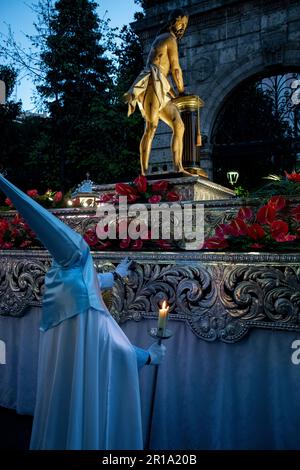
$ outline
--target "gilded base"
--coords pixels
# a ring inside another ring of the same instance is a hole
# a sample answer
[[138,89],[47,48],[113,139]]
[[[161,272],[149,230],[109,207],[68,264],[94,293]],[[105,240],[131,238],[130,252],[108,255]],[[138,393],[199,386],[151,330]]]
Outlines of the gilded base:
[[207,178],[208,178],[208,176],[207,172],[203,169],[199,167],[185,167],[185,170],[192,174],[193,175],[201,176]]

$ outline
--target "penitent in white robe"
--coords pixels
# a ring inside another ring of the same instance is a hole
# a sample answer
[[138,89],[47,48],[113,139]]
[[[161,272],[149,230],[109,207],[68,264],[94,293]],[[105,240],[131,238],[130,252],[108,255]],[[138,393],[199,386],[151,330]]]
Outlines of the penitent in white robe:
[[54,259],[53,265],[46,275],[40,338],[37,394],[30,449],[92,450],[107,449],[143,449],[140,400],[136,351],[108,311],[102,299],[98,280],[89,248],[81,236],[50,213],[9,182],[0,173],[0,187],[12,201],[15,206],[51,253]]
[[[142,436],[140,402],[136,351],[108,311],[100,295],[97,279],[93,271],[92,281],[89,287],[95,290],[99,304],[65,320],[41,333],[38,373],[38,382],[37,397],[31,441],[31,449],[85,449],[89,450],[108,449],[143,449]],[[52,292],[62,286],[65,293],[62,297],[63,306],[55,305],[70,311],[79,306],[74,304],[74,296],[81,295],[80,276],[76,268],[70,268],[62,275],[69,278],[71,287],[67,296],[66,281],[60,285],[62,273],[59,273],[59,286],[55,285],[56,267],[48,272],[46,283],[50,284],[45,291],[44,306],[47,312],[50,302],[58,295]]]

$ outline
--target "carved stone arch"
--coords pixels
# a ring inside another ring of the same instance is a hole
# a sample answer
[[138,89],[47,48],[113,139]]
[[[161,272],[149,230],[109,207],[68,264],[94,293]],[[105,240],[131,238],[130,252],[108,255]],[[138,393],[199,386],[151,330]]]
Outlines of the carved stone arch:
[[218,73],[211,82],[209,87],[206,91],[206,95],[209,96],[209,100],[205,101],[206,107],[203,113],[203,122],[208,124],[207,131],[207,138],[209,143],[212,143],[211,139],[214,125],[220,111],[230,95],[236,88],[239,84],[248,78],[262,72],[264,69],[263,63],[260,54],[256,54],[251,60],[239,61],[235,67],[229,66]]
[[[215,133],[217,131],[221,117],[222,111],[229,101],[231,96],[245,84],[252,81],[258,80],[263,76],[274,76],[291,72],[300,73],[300,48],[297,49],[297,44],[289,42],[284,49],[282,56],[282,61],[278,61],[275,56],[271,64],[272,53],[268,58],[267,64],[263,51],[259,51],[246,58],[236,61],[235,66],[222,67],[222,71],[218,67],[217,72],[201,96],[205,102],[205,107],[202,112],[202,128],[207,138],[207,142],[206,151],[209,156],[210,166],[210,177],[215,179],[219,184],[226,184],[226,179],[223,181],[219,180],[215,171],[220,165],[215,166]],[[266,162],[272,158],[277,170],[284,160],[287,166],[292,164],[293,152],[284,155],[283,147],[275,147],[275,139],[272,149],[276,149],[274,154],[266,156]],[[234,148],[229,146],[226,152],[238,152],[238,147]],[[255,187],[256,182],[249,173],[248,177],[252,182]],[[248,146],[248,151],[245,146],[243,147],[249,154],[250,148]],[[224,169],[219,174],[224,175]],[[262,147],[258,150],[263,153]],[[281,167],[279,171],[283,171]],[[248,187],[249,181],[246,184]]]
[[253,76],[269,72],[275,69],[277,73],[288,69],[300,69],[300,48],[298,42],[289,42],[284,50],[283,60],[280,64],[274,57],[274,62],[266,64],[262,51],[254,53],[249,56],[237,61],[234,67],[231,63],[225,68],[220,69],[213,78],[202,96],[205,102],[205,106],[203,109],[202,121],[207,135],[207,142],[211,144],[212,135],[215,123],[219,113],[227,99],[237,86],[242,82]]

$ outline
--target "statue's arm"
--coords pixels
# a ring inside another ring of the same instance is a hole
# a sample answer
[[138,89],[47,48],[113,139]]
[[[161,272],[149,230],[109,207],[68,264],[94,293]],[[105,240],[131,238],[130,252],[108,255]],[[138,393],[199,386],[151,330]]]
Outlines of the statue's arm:
[[184,85],[181,67],[180,68],[179,59],[177,42],[176,40],[172,38],[168,43],[168,56],[170,64],[170,68],[172,76],[177,88],[179,93],[184,93]]

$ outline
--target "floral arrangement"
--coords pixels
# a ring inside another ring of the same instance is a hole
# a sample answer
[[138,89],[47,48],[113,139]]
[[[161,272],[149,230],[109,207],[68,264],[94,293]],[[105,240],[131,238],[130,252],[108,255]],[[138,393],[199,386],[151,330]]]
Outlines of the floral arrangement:
[[115,186],[115,193],[110,193],[102,195],[98,201],[101,203],[118,203],[119,199],[119,196],[127,196],[127,203],[146,202],[154,204],[162,201],[175,202],[180,200],[180,195],[170,189],[170,184],[167,180],[163,180],[152,183],[149,183],[146,177],[140,174],[132,183],[117,183]]
[[[273,195],[256,211],[249,207],[242,207],[234,219],[227,223],[218,225],[213,236],[206,239],[202,249],[213,250],[220,250],[229,249],[235,251],[249,251],[254,250],[275,251],[300,250],[300,204],[293,207],[289,201],[281,195]],[[143,249],[162,250],[175,250],[181,247],[178,241],[151,239],[151,231],[149,226],[141,221],[137,222],[136,229],[140,234],[139,238],[135,240],[129,237],[121,238],[120,233],[125,231],[134,220],[117,220],[114,227],[116,235],[114,239],[110,238],[103,240],[99,233],[98,219],[92,220],[84,234],[84,238],[92,250],[139,250]],[[149,184],[146,177],[140,176],[131,183],[116,183],[115,193],[102,195],[99,202],[103,203],[107,202],[118,203],[120,196],[127,196],[127,201],[131,203],[138,202],[158,203],[163,200],[171,202],[180,200],[180,196],[175,192],[171,190],[169,182],[164,180]],[[12,220],[5,218],[0,218],[0,249],[21,249],[37,247],[41,247],[40,242],[20,215],[16,214]],[[49,190],[41,196],[37,190],[31,190],[26,193],[31,197],[47,207],[63,207],[64,199],[62,193]],[[294,172],[290,174],[286,173],[285,183],[300,187],[300,174]],[[10,200],[6,198],[5,202],[10,210],[13,206]],[[101,230],[107,231],[109,226]]]
[[[91,224],[84,234],[84,238],[92,250],[102,250],[109,249],[124,250],[161,249],[168,250],[175,246],[171,240],[151,240],[151,229],[145,224],[139,223],[135,229],[140,232],[140,238],[134,240],[129,237],[121,239],[119,235],[126,222],[126,233],[128,233],[128,226],[132,221],[117,220],[115,229],[116,233],[116,238],[103,240],[97,234],[98,229],[96,220],[95,223],[91,219]],[[145,176],[139,176],[131,183],[117,183],[115,189],[115,193],[102,195],[97,202],[103,203],[107,202],[118,203],[120,196],[127,196],[127,202],[132,203],[138,201],[142,201],[150,203],[158,203],[161,201],[167,201],[172,202],[180,200],[180,196],[175,192],[171,190],[170,185],[168,181],[160,181],[150,184]],[[42,247],[35,235],[21,217],[17,214],[12,221],[5,219],[0,219],[0,249],[7,249],[18,248],[22,249],[36,247]],[[27,191],[28,195],[47,208],[64,207],[64,199],[61,191],[55,192],[51,190],[47,190],[45,194],[40,195],[36,189]],[[6,206],[10,209],[14,208],[12,203],[8,197],[5,201]],[[73,206],[80,206],[79,199],[77,205],[73,200]]]
[[298,173],[294,171],[291,173],[290,174],[285,171],[285,175],[287,180],[292,181],[298,183],[300,183],[300,173]]
[[291,208],[286,199],[281,196],[273,196],[262,206],[258,210],[256,215],[250,207],[242,207],[235,218],[227,224],[221,224],[216,227],[214,236],[206,239],[203,248],[212,250],[219,249],[232,249],[237,251],[260,250],[285,250],[289,249],[296,250],[300,250],[300,204],[293,208]]
[[[117,220],[115,228],[116,238],[103,240],[99,238],[99,229],[96,224],[92,227],[88,228],[84,235],[84,238],[92,250],[104,250],[108,249],[119,250],[132,250],[137,251],[143,249],[166,250],[175,249],[175,242],[170,240],[156,239],[155,240],[151,239],[151,230],[145,223],[139,222],[136,226],[136,231],[140,233],[140,238],[135,240],[129,237],[121,239],[119,236],[121,231],[126,230],[128,234],[128,225],[133,222],[129,220]],[[104,228],[107,232],[108,227]]]
[[[150,227],[144,223],[139,222],[136,229],[140,234],[140,238],[134,240],[129,237],[120,239],[120,232],[125,230],[128,234],[128,225],[134,221],[131,220],[117,220],[115,229],[116,239],[110,239],[102,240],[97,236],[98,230],[96,226],[90,228],[85,232],[84,237],[86,241],[93,250],[98,250],[111,249],[122,250],[161,249],[166,250],[175,248],[175,244],[173,240],[151,239],[151,232]],[[180,200],[181,196],[171,189],[170,184],[167,180],[163,180],[150,183],[145,176],[140,175],[131,183],[117,183],[115,186],[115,193],[110,193],[100,196],[98,203],[111,203],[115,204],[119,203],[119,196],[127,196],[127,203],[143,202],[157,204],[162,201],[175,202]]]
[[23,249],[35,247],[40,247],[41,245],[34,232],[30,228],[28,224],[21,218],[19,214],[16,214],[12,220],[7,220],[3,218],[0,219],[0,249]]
[[[32,189],[27,191],[27,195],[29,196],[43,206],[48,208],[63,207],[64,207],[64,202],[63,193],[60,191],[53,191],[49,189],[42,195],[40,195],[36,189]],[[10,209],[14,209],[14,208],[13,204],[9,198],[6,198],[5,201],[6,206]]]
[[[38,248],[42,247],[34,232],[30,228],[29,226],[17,212],[13,218],[14,219],[0,218],[0,249],[15,249]],[[61,191],[53,191],[49,189],[41,196],[36,189],[27,190],[27,195],[38,202],[42,205],[48,208],[63,207],[64,203],[63,195]],[[5,202],[6,206],[3,210],[9,210],[14,209],[12,201],[6,197]]]

